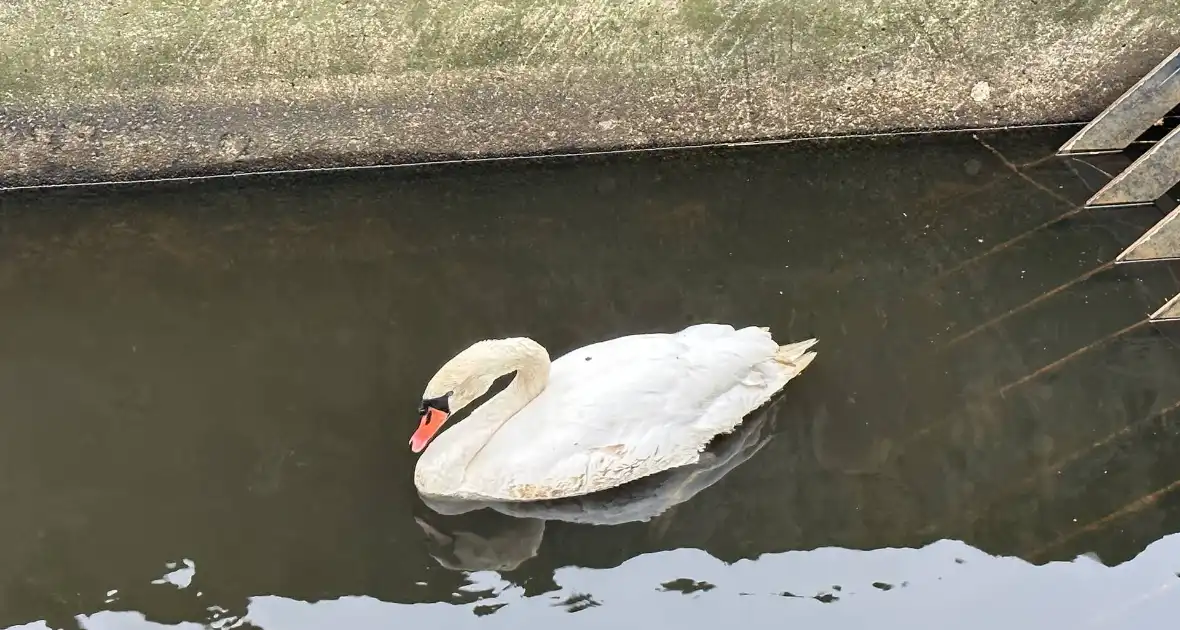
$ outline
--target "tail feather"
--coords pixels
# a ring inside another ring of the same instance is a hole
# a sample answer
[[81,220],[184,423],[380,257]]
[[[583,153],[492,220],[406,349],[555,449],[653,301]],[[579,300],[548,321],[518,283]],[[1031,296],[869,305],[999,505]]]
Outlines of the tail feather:
[[816,356],[816,352],[808,352],[809,349],[818,343],[818,339],[812,338],[807,340],[786,345],[780,347],[773,358],[778,362],[793,367],[797,374],[807,367]]

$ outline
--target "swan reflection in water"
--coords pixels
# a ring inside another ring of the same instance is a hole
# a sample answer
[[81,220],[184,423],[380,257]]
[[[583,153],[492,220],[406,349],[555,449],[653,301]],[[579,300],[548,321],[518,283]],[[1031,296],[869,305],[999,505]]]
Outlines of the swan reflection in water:
[[[512,571],[538,553],[547,521],[607,526],[638,522],[658,521],[674,507],[691,499],[759,452],[775,436],[774,428],[784,407],[784,397],[780,396],[752,414],[734,432],[716,437],[704,451],[697,463],[663,472],[602,492],[559,500],[514,503],[459,501],[419,496],[433,515],[415,517],[416,522],[430,540],[432,557],[445,568],[466,571]],[[475,532],[461,529],[471,521],[455,517],[483,510]],[[450,520],[463,521],[464,525],[444,526]]]

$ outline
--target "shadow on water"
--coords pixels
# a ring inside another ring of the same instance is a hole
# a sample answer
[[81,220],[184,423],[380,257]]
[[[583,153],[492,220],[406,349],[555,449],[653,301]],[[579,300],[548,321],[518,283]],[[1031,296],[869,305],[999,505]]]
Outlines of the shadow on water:
[[[0,626],[116,628],[184,627],[365,628],[402,624],[489,625],[643,623],[705,628],[722,622],[774,628],[791,621],[846,629],[884,620],[913,627],[1162,627],[1180,608],[1180,328],[1145,324],[1145,316],[1180,289],[1176,264],[1104,266],[1162,216],[1159,206],[1081,211],[1078,207],[1121,166],[1051,157],[1073,129],[810,143],[722,151],[0,195],[0,496],[6,509],[0,524]],[[445,516],[426,507],[414,492],[408,440],[422,386],[437,366],[475,339],[526,333],[557,353],[620,334],[675,329],[700,320],[769,326],[781,342],[817,336],[819,357],[763,418],[722,442],[706,465],[624,489],[605,504],[563,503],[516,517],[492,509]]]

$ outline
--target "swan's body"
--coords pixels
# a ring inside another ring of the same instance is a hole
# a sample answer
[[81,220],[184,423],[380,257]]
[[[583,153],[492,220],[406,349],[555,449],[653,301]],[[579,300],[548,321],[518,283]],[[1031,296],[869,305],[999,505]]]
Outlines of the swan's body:
[[[415,469],[415,485],[423,495],[466,500],[523,501],[556,499],[593,493],[669,469],[694,463],[714,436],[732,431],[745,416],[765,403],[813,360],[815,339],[779,347],[765,328],[702,324],[671,334],[631,335],[579,348],[550,363],[543,347],[525,337],[478,342],[447,363],[430,382],[423,397],[430,405],[442,401],[447,412],[455,411],[482,395],[497,377],[515,370],[516,376],[508,386],[456,426],[438,436],[423,453]],[[428,427],[434,411],[424,406],[423,424],[413,442],[419,451],[446,419],[445,412]]]

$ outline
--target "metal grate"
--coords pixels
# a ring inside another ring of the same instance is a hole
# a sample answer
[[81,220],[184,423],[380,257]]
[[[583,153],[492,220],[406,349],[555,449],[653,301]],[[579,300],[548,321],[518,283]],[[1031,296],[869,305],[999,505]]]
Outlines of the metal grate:
[[[1155,204],[1180,182],[1180,127],[1174,119],[1180,108],[1180,49],[1177,49],[1062,146],[1057,153],[1063,156],[1118,152],[1145,138],[1151,143],[1149,148],[1087,201],[1086,207]],[[1176,207],[1115,259],[1116,264],[1180,259],[1180,207]],[[1151,321],[1180,320],[1180,294],[1150,316]],[[1169,128],[1161,138],[1158,133]]]

